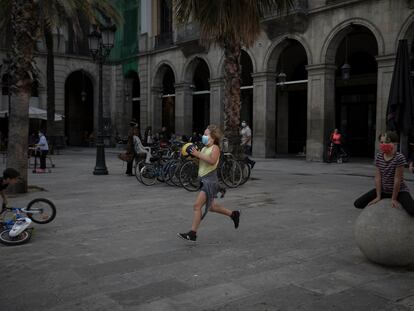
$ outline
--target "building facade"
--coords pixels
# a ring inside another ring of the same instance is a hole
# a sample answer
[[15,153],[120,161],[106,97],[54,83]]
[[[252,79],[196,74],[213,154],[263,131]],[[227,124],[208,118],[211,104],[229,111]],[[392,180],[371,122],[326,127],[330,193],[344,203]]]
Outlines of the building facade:
[[[252,47],[244,48],[241,56],[242,74],[242,103],[241,118],[249,123],[253,131],[253,155],[259,157],[273,157],[277,154],[306,152],[306,160],[322,161],[325,144],[332,129],[338,128],[343,132],[352,155],[373,157],[376,138],[386,127],[386,110],[398,43],[402,39],[407,39],[411,49],[414,37],[414,0],[297,0],[295,6],[287,13],[271,13],[263,19],[263,31]],[[118,5],[124,16],[124,24],[117,36],[117,42],[109,63],[105,66],[104,97],[104,113],[108,135],[125,135],[129,119],[136,118],[143,130],[150,125],[155,132],[164,125],[179,135],[200,131],[209,123],[223,124],[224,112],[223,51],[216,47],[205,48],[198,43],[198,25],[191,23],[182,27],[176,27],[170,0],[117,1]],[[65,126],[61,127],[62,135],[68,136],[70,144],[78,144],[82,132],[94,130],[97,118],[97,67],[89,57],[70,53],[68,47],[59,47],[62,51],[56,55],[56,111],[66,115]],[[37,105],[45,108],[45,78],[40,78]],[[350,77],[345,77],[342,70],[345,63],[350,66]],[[44,68],[44,55],[40,54],[38,60],[39,68]],[[8,96],[2,96],[0,104],[4,107]],[[68,46],[69,36],[64,40]]]

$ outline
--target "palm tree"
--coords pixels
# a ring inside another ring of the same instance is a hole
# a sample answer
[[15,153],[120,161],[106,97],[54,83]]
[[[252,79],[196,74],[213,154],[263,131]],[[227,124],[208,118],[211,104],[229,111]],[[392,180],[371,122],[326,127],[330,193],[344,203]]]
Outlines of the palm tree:
[[55,110],[54,68],[53,47],[53,30],[67,23],[71,19],[75,34],[81,34],[80,18],[85,18],[89,23],[102,24],[99,17],[110,18],[119,23],[122,18],[107,0],[0,0],[0,30],[5,31],[11,27],[13,31],[13,38],[11,74],[13,78],[12,84],[13,100],[10,111],[9,125],[8,166],[18,169],[22,177],[22,181],[14,188],[15,192],[27,192],[27,161],[28,139],[28,127],[29,123],[28,114],[33,78],[37,72],[35,68],[34,56],[36,44],[41,35],[44,36],[48,52],[47,61],[47,93],[48,126],[53,129]]
[[[33,0],[17,0],[11,1],[0,0],[0,10],[7,11],[11,19],[11,27],[13,35],[11,72],[12,80],[11,91],[13,95],[12,102],[9,113],[9,127],[8,150],[7,166],[17,169],[21,175],[21,182],[16,185],[13,190],[16,192],[27,192],[27,167],[28,137],[28,126],[29,122],[28,111],[29,102],[31,94],[31,87],[35,71],[33,56],[37,40],[40,34],[38,20],[36,16],[38,9],[37,1]],[[1,18],[1,22],[5,21]]]
[[240,58],[242,46],[250,47],[260,34],[261,28],[260,20],[265,14],[274,10],[280,10],[290,8],[293,4],[293,0],[212,0],[208,1],[202,0],[175,0],[174,5],[175,15],[179,24],[184,24],[188,23],[190,18],[200,24],[200,39],[201,43],[208,47],[212,43],[216,44],[224,50],[224,76],[225,86],[224,107],[225,111],[224,132],[229,141],[229,145],[233,147],[233,152],[238,153],[240,142],[239,131],[241,102],[240,101],[240,77],[241,73]]

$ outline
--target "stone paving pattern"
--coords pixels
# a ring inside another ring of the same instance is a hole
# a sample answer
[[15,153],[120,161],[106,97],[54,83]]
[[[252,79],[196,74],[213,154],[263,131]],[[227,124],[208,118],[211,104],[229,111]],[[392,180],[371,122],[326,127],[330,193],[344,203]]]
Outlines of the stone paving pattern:
[[[46,188],[47,192],[35,192],[10,198],[16,206],[23,206],[33,198],[46,197],[54,201],[58,210],[56,221],[46,225],[36,225],[32,239],[28,244],[14,247],[0,246],[0,274],[2,285],[0,293],[0,310],[39,310],[43,311],[82,310],[135,310],[176,311],[197,310],[243,311],[286,310],[376,310],[414,310],[414,268],[387,268],[368,262],[359,251],[353,239],[353,226],[359,211],[353,208],[353,199],[374,186],[372,161],[341,164],[309,163],[300,158],[280,159],[258,159],[250,181],[240,188],[228,190],[225,198],[220,200],[227,208],[242,210],[240,229],[235,230],[230,219],[212,213],[203,221],[196,245],[177,239],[176,233],[189,230],[191,222],[194,193],[160,184],[150,187],[139,184],[135,178],[124,176],[125,167],[116,157],[117,149],[106,150],[106,158],[109,176],[94,176],[95,149],[65,149],[62,155],[53,156],[56,167],[51,174],[30,174],[30,184]],[[413,178],[409,175],[408,185],[414,190]]]

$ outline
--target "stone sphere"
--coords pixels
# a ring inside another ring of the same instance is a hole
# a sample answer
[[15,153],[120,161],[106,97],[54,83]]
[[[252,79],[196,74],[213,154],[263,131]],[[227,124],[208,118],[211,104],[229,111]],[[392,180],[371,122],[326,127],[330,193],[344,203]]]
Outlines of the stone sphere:
[[354,232],[356,243],[363,254],[370,260],[379,264],[391,266],[405,266],[414,264],[414,217],[410,216],[401,206],[398,208],[391,208],[391,199],[383,199],[374,205],[368,206],[363,210],[357,219],[355,225]]

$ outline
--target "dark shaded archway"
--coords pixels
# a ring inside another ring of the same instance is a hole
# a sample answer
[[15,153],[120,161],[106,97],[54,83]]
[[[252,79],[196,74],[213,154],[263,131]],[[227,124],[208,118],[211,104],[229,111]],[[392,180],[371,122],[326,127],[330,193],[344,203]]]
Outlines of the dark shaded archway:
[[[276,131],[276,153],[304,153],[307,139],[307,73],[306,66],[308,62],[306,51],[300,42],[292,39],[286,39],[281,43],[284,47],[280,54],[276,70],[277,76],[277,99],[276,118],[277,122]],[[285,75],[285,81],[283,81],[282,75]]]
[[65,85],[65,131],[67,138],[67,144],[74,146],[88,145],[89,141],[94,139],[95,135],[94,130],[94,111],[93,84],[89,75],[85,70],[79,70],[70,74],[66,80]]
[[124,92],[125,92],[125,100],[127,103],[131,103],[131,119],[135,119],[139,124],[140,122],[140,113],[141,109],[140,104],[140,82],[138,74],[134,71],[129,71],[125,78],[127,81]]
[[[375,37],[369,29],[363,26],[355,25],[351,25],[343,30],[342,34],[343,38],[337,49],[335,61],[337,68],[336,74],[335,103],[335,126],[340,130],[344,137],[346,147],[350,152],[352,156],[363,156],[372,157],[375,151],[377,91],[377,63],[375,58],[378,53],[378,45]],[[341,69],[346,62],[350,67],[350,73],[349,78],[345,77]]]
[[253,64],[251,59],[249,55],[246,51],[242,50],[240,59],[241,69],[242,70],[241,75],[241,100],[240,121],[246,121],[249,125],[252,130],[254,126],[253,123],[253,80],[252,76],[253,70]]
[[174,73],[170,67],[165,66],[165,70],[162,81],[162,126],[165,126],[169,132],[175,132],[175,78]]
[[192,128],[193,132],[199,133],[203,133],[205,128],[207,127],[210,121],[210,84],[209,86],[210,73],[209,69],[205,61],[199,58],[193,61],[196,61],[197,65],[194,72],[192,84],[193,94],[193,113]]

